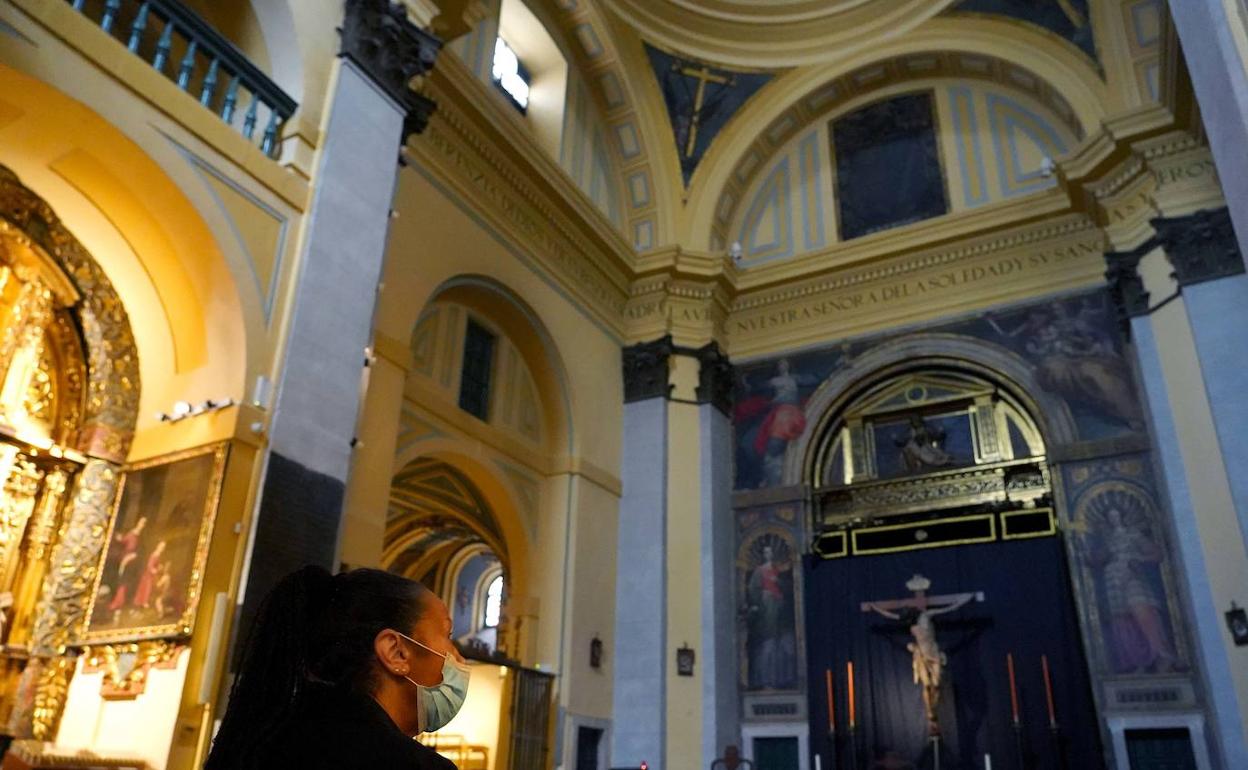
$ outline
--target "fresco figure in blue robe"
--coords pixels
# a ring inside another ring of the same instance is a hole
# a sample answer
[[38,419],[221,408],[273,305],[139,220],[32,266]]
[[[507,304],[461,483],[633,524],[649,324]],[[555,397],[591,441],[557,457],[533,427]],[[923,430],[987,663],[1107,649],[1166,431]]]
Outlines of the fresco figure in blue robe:
[[747,586],[747,651],[749,667],[749,690],[793,689],[797,684],[797,660],[795,638],[795,620],[793,595],[792,562],[777,562],[772,546],[767,545],[762,548],[762,562],[751,571]]

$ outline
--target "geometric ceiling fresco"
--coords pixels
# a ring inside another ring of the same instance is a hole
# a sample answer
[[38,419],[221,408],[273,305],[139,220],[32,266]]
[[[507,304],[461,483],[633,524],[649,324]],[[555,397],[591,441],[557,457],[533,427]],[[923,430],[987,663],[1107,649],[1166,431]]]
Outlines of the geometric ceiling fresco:
[[680,162],[683,179],[686,187],[699,162],[717,134],[746,101],[773,77],[770,73],[750,73],[711,67],[699,62],[675,56],[646,44],[645,49],[664,99]]
[[1005,16],[1039,26],[1065,40],[1074,44],[1096,61],[1097,55],[1088,9],[1088,0],[961,0],[949,10],[956,12],[969,12]]

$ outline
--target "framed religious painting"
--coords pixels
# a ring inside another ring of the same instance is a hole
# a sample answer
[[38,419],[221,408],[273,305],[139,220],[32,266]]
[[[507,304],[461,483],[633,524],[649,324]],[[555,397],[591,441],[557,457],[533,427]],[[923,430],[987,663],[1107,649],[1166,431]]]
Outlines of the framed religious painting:
[[81,641],[86,644],[176,637],[190,635],[199,601],[207,552],[219,503],[228,445],[223,443],[189,450],[133,464],[122,474],[105,543],[87,610]]

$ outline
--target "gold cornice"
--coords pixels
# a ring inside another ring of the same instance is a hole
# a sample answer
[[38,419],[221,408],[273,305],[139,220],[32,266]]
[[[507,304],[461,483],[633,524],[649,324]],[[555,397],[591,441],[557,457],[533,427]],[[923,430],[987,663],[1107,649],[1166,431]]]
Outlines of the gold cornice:
[[736,285],[738,291],[744,293],[766,289],[800,279],[822,276],[866,265],[904,253],[941,244],[953,244],[968,238],[1070,212],[1069,198],[1059,186],[1035,194],[876,233],[849,241],[836,243],[825,249],[795,258],[751,268],[743,273]]

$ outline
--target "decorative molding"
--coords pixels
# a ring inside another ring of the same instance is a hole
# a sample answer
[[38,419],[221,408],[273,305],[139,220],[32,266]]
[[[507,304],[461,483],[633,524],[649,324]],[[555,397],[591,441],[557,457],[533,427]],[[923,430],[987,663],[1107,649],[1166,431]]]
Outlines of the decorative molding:
[[670,372],[669,359],[676,352],[670,334],[661,338],[651,342],[635,344],[622,349],[622,361],[624,385],[624,402],[629,403],[654,398],[669,398],[673,387],[670,381]]
[[437,37],[420,29],[408,20],[406,9],[402,4],[383,0],[347,0],[343,25],[340,29],[341,45],[340,56],[353,62],[380,88],[404,109],[406,114],[403,139],[423,131],[436,106],[434,101],[411,88],[413,78],[422,77],[431,71],[442,44]]
[[176,669],[179,652],[186,649],[186,645],[164,640],[151,640],[142,642],[123,644],[113,644],[84,648],[83,674],[103,673],[99,695],[105,700],[132,700],[145,692],[150,671],[154,669]]
[[1174,269],[1174,276],[1180,287],[1245,273],[1245,267],[1227,207],[1200,211],[1188,216],[1153,219],[1152,224],[1158,234],[1158,239]]

